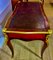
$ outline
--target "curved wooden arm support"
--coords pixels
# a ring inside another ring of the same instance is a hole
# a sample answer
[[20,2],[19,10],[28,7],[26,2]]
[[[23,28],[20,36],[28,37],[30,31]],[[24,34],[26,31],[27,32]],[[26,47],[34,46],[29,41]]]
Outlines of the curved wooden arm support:
[[44,5],[44,0],[40,0],[42,1],[42,5]]

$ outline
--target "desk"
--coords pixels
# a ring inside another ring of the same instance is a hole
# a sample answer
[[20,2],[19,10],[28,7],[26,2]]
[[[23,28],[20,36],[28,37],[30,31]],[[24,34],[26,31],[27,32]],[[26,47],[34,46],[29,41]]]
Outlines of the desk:
[[15,9],[14,10],[14,11],[12,15],[5,24],[4,29],[3,27],[3,32],[5,36],[7,39],[7,44],[10,49],[12,53],[12,58],[14,55],[13,46],[12,45],[10,41],[10,40],[14,39],[18,39],[26,41],[39,40],[40,40],[44,42],[44,44],[41,51],[41,58],[43,58],[43,53],[48,45],[47,42],[48,42],[47,38],[48,39],[47,35],[51,33],[50,28],[48,22],[48,20],[44,12],[42,4],[38,2],[22,2],[17,4]]

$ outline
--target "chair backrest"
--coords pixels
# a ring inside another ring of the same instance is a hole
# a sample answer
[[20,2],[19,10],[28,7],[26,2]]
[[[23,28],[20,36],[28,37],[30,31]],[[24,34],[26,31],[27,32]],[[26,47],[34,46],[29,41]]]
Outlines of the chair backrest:
[[[12,4],[12,8],[14,11],[15,6],[17,3],[17,2],[21,1],[19,2],[23,2],[23,0],[11,0]],[[44,0],[40,0],[43,6],[44,3]],[[24,2],[28,2],[28,0],[27,0]]]
[[[28,2],[28,0],[26,0],[26,2],[21,1],[19,0],[20,2],[21,3],[17,3],[15,8],[14,9],[12,16],[12,23],[13,23],[14,20],[14,24],[12,24],[11,23],[11,27],[12,25],[17,28],[20,29],[22,28],[22,30],[24,29],[28,30],[26,29],[32,29],[41,28],[42,29],[47,27],[47,24],[44,22],[47,22],[47,18],[44,12],[43,5],[44,1],[42,0],[41,1],[43,2],[38,3],[40,2]],[[15,22],[15,20],[16,20],[16,21]],[[35,26],[36,26],[36,27],[35,28]]]

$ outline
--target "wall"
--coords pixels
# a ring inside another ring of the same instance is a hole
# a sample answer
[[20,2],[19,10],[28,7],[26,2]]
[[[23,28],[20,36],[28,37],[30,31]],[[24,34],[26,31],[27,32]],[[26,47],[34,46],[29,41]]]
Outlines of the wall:
[[11,9],[12,11],[11,4],[11,0],[0,0],[0,24],[1,24],[7,14]]

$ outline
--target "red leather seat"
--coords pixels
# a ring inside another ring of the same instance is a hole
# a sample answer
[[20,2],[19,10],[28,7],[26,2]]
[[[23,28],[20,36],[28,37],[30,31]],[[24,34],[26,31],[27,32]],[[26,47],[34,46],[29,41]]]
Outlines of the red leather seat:
[[19,30],[23,31],[21,30],[28,31],[26,30],[31,31],[37,31],[35,30],[39,31],[37,30],[42,31],[46,31],[47,30],[49,25],[48,26],[48,21],[46,16],[45,15],[42,4],[38,2],[21,2],[23,3],[19,3],[17,4],[15,9],[13,13],[13,18],[12,16],[11,21],[12,21],[9,27],[12,28],[17,28],[15,29]]
[[[14,9],[12,16],[10,17],[10,19],[7,21],[6,25],[5,25],[6,31],[4,31],[7,35],[8,36],[8,41],[7,41],[7,44],[11,50],[12,53],[12,58],[14,56],[14,51],[13,51],[13,48],[10,41],[11,39],[14,39],[17,38],[17,39],[21,39],[25,41],[31,41],[31,40],[42,40],[44,42],[44,45],[41,51],[41,58],[43,58],[43,53],[47,46],[47,42],[46,42],[47,40],[46,40],[46,36],[48,35],[45,33],[45,34],[42,33],[42,34],[40,33],[40,34],[37,34],[38,32],[48,32],[48,29],[50,28],[48,24],[48,20],[44,12],[44,10],[43,10],[43,2],[44,2],[44,0],[42,0],[42,3],[41,2],[21,2],[19,3],[17,2],[16,7]],[[25,32],[23,33],[23,32]],[[37,32],[37,33],[36,33]],[[35,33],[36,33],[36,34]]]

